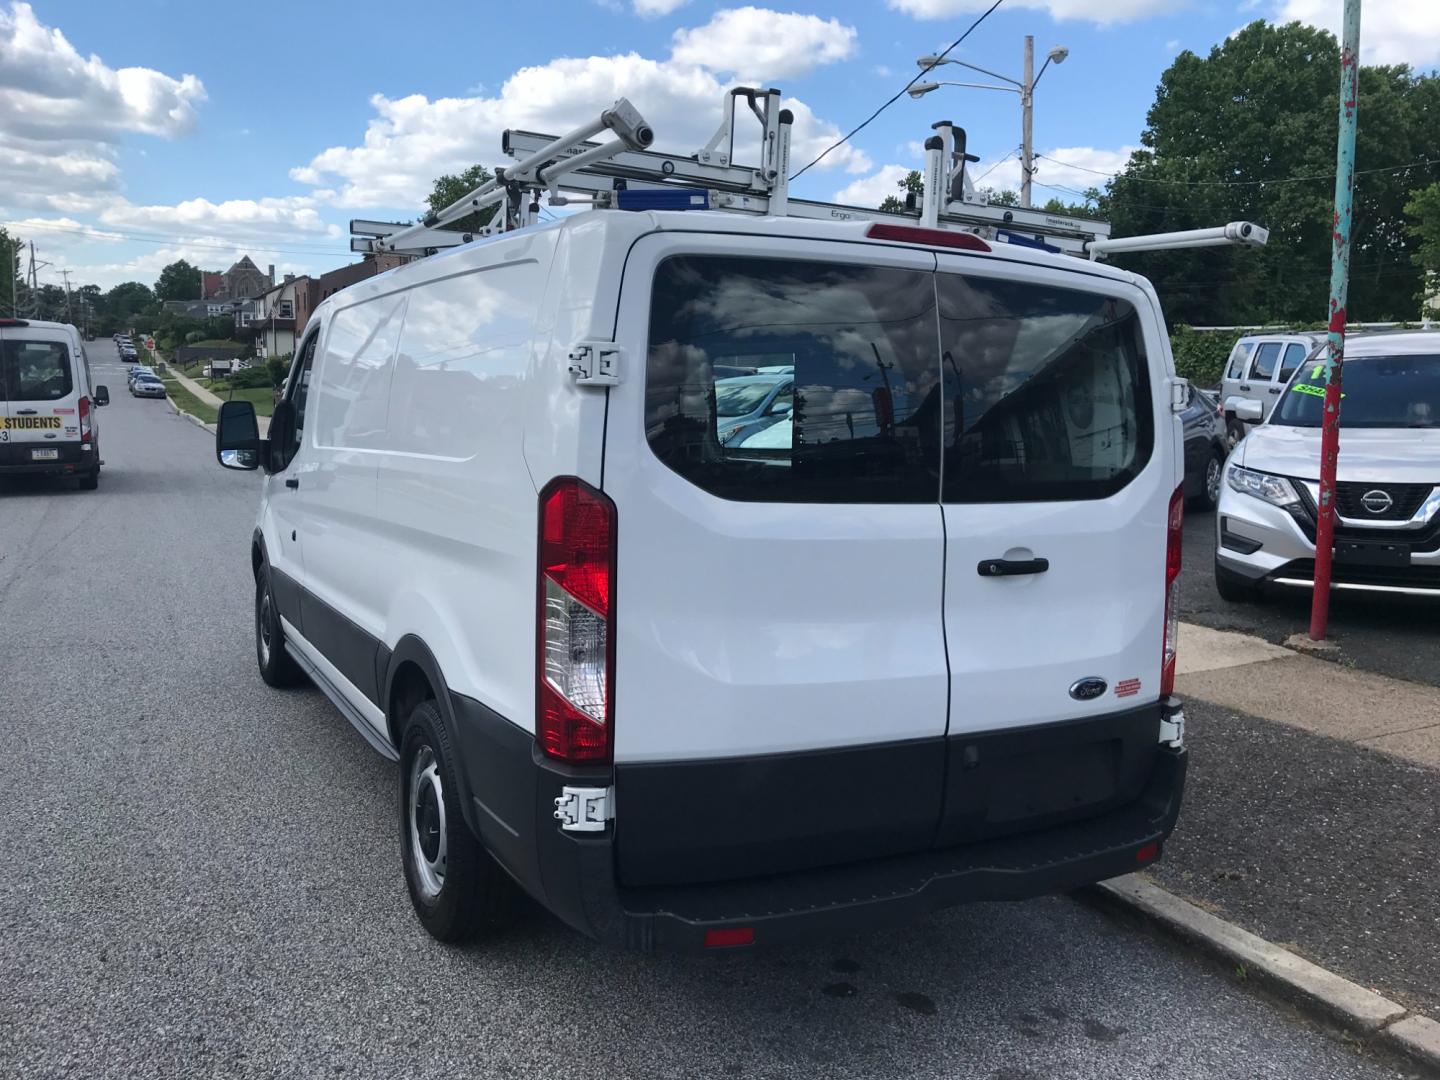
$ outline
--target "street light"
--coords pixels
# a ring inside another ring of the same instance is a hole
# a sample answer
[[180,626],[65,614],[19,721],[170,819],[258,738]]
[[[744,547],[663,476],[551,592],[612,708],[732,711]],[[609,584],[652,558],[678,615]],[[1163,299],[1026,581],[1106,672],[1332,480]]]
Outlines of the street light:
[[1024,78],[1018,80],[964,61],[930,54],[917,58],[916,64],[927,72],[945,64],[952,64],[976,71],[1009,84],[1005,86],[989,84],[937,81],[917,83],[909,89],[910,96],[917,100],[941,86],[951,86],[1009,91],[1020,94],[1022,109],[1022,169],[1021,206],[1031,206],[1031,184],[1033,172],[1033,89],[1051,63],[1062,64],[1069,55],[1069,47],[1057,46],[1050,50],[1038,74],[1033,72],[1034,36],[1027,35],[1024,40]]

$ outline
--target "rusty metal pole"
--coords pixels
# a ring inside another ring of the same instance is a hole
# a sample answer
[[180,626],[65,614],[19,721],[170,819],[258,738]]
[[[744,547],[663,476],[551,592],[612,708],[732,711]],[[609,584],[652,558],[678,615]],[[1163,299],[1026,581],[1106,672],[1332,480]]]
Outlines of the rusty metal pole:
[[1332,267],[1328,319],[1328,358],[1325,362],[1326,390],[1324,396],[1313,596],[1309,637],[1317,642],[1326,638],[1332,573],[1335,499],[1347,303],[1356,138],[1358,111],[1361,0],[1344,0],[1337,163],[1334,206]]

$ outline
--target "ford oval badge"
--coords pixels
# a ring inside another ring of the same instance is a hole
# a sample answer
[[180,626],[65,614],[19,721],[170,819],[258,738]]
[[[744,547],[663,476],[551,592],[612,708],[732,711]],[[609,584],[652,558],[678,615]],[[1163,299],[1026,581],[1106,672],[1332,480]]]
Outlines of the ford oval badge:
[[1107,688],[1107,684],[1105,680],[1098,677],[1089,677],[1078,680],[1072,684],[1069,690],[1070,696],[1075,699],[1084,701],[1093,700],[1104,694]]

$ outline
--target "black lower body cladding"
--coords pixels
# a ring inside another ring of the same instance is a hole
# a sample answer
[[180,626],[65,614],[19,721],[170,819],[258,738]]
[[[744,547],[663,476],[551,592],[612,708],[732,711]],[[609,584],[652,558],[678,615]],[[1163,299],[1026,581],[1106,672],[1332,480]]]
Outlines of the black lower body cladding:
[[[470,698],[451,694],[456,738],[476,829],[492,853],[528,892],[573,928],[607,943],[649,951],[702,949],[707,931],[746,928],[757,945],[820,938],[910,920],[925,912],[976,900],[1021,899],[1063,891],[1128,872],[1153,859],[1175,826],[1184,789],[1186,752],[1158,742],[1160,721],[1179,709],[1178,702],[1154,703],[1102,718],[1017,732],[974,733],[950,739],[797,755],[760,763],[747,788],[724,790],[724,784],[747,783],[736,762],[574,768],[546,759],[530,734]],[[617,817],[603,833],[563,832],[553,812],[564,787],[608,788],[614,785]],[[946,799],[943,771],[967,767],[975,776]],[[830,791],[852,792],[855,807],[827,818]],[[857,789],[869,753],[868,791]]]
[[[55,440],[40,442],[0,442],[0,476],[11,475],[80,475],[94,472],[99,466],[100,462],[97,444],[91,442],[90,449],[83,449],[80,442]],[[32,451],[56,451],[53,458],[37,460]]]

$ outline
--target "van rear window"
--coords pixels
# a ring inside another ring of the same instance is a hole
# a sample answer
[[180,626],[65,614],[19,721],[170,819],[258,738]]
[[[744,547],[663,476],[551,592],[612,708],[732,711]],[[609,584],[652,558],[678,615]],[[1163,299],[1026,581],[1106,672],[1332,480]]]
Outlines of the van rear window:
[[5,340],[0,356],[5,395],[10,401],[46,401],[64,398],[74,390],[68,351],[62,343],[45,341]]
[[938,493],[940,418],[933,275],[919,271],[818,262],[686,255],[665,260],[657,269],[652,300],[646,394],[646,428],[650,444],[663,463],[707,491],[734,500],[802,502],[934,502]]

